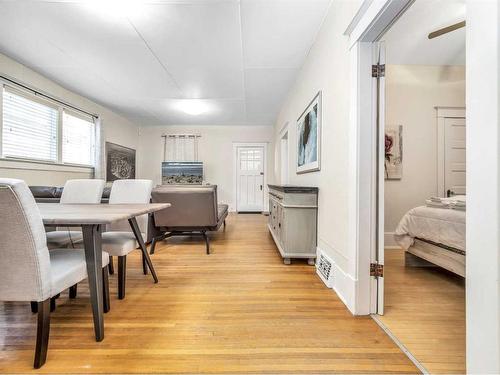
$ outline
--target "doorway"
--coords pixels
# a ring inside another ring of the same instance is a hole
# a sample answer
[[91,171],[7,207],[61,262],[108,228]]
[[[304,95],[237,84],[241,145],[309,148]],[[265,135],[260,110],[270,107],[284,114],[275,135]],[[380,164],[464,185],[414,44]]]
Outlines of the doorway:
[[281,133],[280,144],[280,164],[281,184],[288,184],[289,178],[289,158],[288,156],[289,154],[288,125],[287,123]]
[[[433,3],[422,0],[415,0],[378,39],[374,46],[374,58],[372,74],[375,96],[377,134],[376,193],[376,213],[377,217],[375,271],[373,275],[377,285],[377,299],[375,320],[400,344],[409,352],[423,372],[464,373],[465,367],[465,196],[448,197],[452,192],[465,194],[465,110],[459,119],[445,113],[444,108],[457,113],[457,107],[465,107],[465,29],[460,28],[432,37],[433,32],[449,24],[465,19],[464,3],[459,0],[442,5],[440,13],[434,11]],[[439,189],[438,178],[441,174],[445,188]]]
[[265,193],[267,189],[266,183],[267,179],[266,150],[266,144],[258,143],[234,143],[234,164],[236,212],[265,212]]
[[[466,271],[467,371],[473,373],[498,373],[498,324],[498,222],[498,167],[498,137],[494,136],[498,130],[498,59],[487,59],[486,56],[498,56],[498,3],[467,1],[466,32],[467,55],[466,59],[467,65],[466,105],[467,109],[467,211],[467,267]],[[372,46],[412,3],[411,1],[365,1],[344,34],[349,36],[350,58],[352,70],[351,81],[351,131],[353,135],[350,145],[353,151],[356,171],[350,180],[353,190],[352,208],[353,226],[356,230],[357,240],[353,247],[357,260],[359,295],[355,308],[357,314],[376,313],[376,289],[375,276],[366,276],[375,257],[374,229],[376,225],[375,198],[375,143],[373,134],[374,102],[374,93],[372,73]]]

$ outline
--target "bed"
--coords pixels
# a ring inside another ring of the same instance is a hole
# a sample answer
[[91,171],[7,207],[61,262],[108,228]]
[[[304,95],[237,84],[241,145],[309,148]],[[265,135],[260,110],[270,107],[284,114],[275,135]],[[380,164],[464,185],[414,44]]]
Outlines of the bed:
[[399,223],[394,236],[397,244],[405,250],[405,262],[407,266],[428,266],[437,265],[465,278],[465,259],[466,253],[465,230],[465,209],[461,210],[457,209],[425,206],[419,206],[408,211]]

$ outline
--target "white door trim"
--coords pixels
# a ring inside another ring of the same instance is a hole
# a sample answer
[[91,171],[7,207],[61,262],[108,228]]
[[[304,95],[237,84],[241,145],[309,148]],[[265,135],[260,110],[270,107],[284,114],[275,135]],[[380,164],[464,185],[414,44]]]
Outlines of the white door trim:
[[[349,209],[351,221],[349,227],[353,229],[350,234],[349,252],[352,258],[356,260],[356,277],[357,281],[354,314],[363,315],[377,312],[376,295],[376,279],[369,275],[370,263],[375,262],[377,251],[376,238],[375,234],[377,226],[377,198],[379,206],[383,205],[383,197],[377,197],[376,183],[377,157],[376,146],[376,101],[374,84],[371,72],[373,44],[377,41],[382,32],[390,27],[404,10],[406,10],[413,0],[365,0],[358,13],[354,18],[345,33],[350,39],[351,80],[350,99],[351,106],[350,113],[350,131],[349,142],[350,156],[353,161],[352,172],[349,177],[349,183],[351,194],[349,198]],[[379,162],[379,171],[383,166],[383,158]]]
[[465,118],[466,114],[466,111],[464,107],[435,107],[437,114],[437,191],[439,196],[444,197],[446,196],[445,191],[445,118]]
[[268,163],[267,154],[268,142],[233,142],[233,205],[232,209],[236,212],[238,212],[237,185],[237,175],[238,147],[263,147],[264,152],[263,159],[263,168],[264,172],[263,187],[263,197],[264,201],[263,204],[264,212],[269,212],[268,192],[268,188],[267,184],[268,178],[267,176],[268,172]]

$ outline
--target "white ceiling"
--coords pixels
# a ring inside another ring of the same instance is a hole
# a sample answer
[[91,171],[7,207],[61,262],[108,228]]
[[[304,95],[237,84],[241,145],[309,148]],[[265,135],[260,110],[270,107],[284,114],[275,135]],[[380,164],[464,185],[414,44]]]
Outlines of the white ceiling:
[[429,33],[461,21],[465,20],[465,0],[416,0],[411,6],[389,30],[383,37],[386,43],[386,59],[388,64],[435,65],[465,65],[465,28],[460,29],[430,40],[428,38]]
[[[16,1],[0,0],[0,51],[66,87],[111,108],[142,125],[227,124],[270,125],[274,123],[280,107],[311,47],[329,6],[330,0],[160,0],[153,1],[135,0],[133,11],[125,15],[89,6],[88,0]],[[187,115],[174,107],[183,99],[203,99],[212,109],[209,113],[197,116]]]

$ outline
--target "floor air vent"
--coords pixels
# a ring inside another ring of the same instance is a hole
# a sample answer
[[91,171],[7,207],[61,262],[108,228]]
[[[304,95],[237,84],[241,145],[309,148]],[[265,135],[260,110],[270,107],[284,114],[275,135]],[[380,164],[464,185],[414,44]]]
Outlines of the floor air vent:
[[319,256],[316,265],[316,269],[317,273],[323,281],[328,288],[333,288],[333,263],[330,258],[328,258],[321,250],[317,250],[319,251]]

